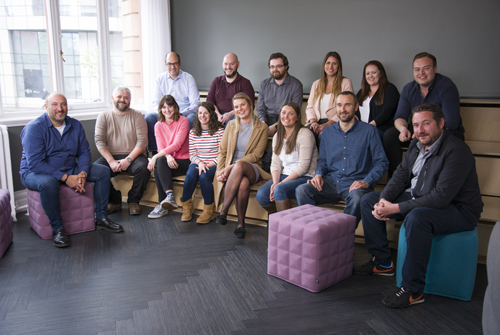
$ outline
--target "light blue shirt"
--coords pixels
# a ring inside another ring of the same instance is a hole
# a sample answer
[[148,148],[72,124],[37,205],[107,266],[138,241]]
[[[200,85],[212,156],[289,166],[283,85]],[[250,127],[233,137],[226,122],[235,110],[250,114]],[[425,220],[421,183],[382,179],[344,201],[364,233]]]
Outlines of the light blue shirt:
[[175,99],[179,106],[180,113],[184,116],[195,113],[197,105],[200,103],[199,96],[199,92],[194,77],[188,73],[181,70],[179,70],[179,74],[175,80],[172,80],[169,75],[168,71],[166,71],[157,77],[155,83],[155,96],[152,103],[154,110],[158,110],[158,103],[164,95],[172,95]]

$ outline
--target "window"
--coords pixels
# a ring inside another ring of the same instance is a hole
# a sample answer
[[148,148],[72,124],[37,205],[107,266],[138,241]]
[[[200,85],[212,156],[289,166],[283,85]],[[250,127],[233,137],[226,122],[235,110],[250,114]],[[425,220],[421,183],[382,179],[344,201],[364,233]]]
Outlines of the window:
[[39,115],[44,103],[45,96],[52,91],[61,91],[66,95],[71,110],[79,110],[111,107],[110,99],[112,87],[123,84],[123,49],[121,1],[115,0],[5,0],[0,3],[0,93],[1,97],[0,112],[1,117],[20,115],[18,111],[23,111],[23,115]]

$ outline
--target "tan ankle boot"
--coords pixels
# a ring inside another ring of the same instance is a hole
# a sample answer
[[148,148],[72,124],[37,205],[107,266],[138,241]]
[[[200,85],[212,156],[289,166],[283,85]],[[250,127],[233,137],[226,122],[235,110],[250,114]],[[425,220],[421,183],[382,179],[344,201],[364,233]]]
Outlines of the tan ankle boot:
[[202,213],[198,218],[196,221],[199,224],[204,224],[208,223],[215,218],[214,209],[214,203],[210,204],[212,205],[204,205],[204,209]]
[[291,200],[289,199],[285,200],[282,200],[274,202],[276,203],[276,208],[278,212],[280,212],[291,208]]
[[274,203],[273,201],[271,204],[267,206],[263,206],[263,208],[267,211],[269,215],[277,212],[276,205],[275,201]]
[[183,202],[182,203],[183,213],[181,219],[183,222],[189,221],[192,219],[192,215],[194,211],[194,209],[192,199],[187,200],[189,201]]

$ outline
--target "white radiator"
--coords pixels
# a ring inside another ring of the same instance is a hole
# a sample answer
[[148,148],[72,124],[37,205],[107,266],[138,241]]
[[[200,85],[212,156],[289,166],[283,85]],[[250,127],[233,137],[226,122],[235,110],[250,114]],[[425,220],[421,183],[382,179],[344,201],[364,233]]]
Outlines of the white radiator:
[[0,139],[0,188],[9,190],[11,198],[11,214],[15,222],[17,222],[16,213],[16,209],[14,195],[11,159],[10,146],[7,128],[8,127],[4,125],[0,125],[0,130],[1,134]]

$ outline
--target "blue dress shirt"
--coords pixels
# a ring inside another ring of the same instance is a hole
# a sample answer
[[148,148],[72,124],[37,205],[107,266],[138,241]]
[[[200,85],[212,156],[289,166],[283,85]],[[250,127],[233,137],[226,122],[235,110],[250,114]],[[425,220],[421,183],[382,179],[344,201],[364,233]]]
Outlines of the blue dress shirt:
[[46,112],[44,114],[28,123],[23,129],[21,133],[21,137],[23,149],[20,168],[21,177],[30,172],[41,174],[47,174],[52,176],[58,180],[65,174],[71,175],[74,168],[78,166],[80,171],[84,171],[89,174],[91,158],[90,147],[86,137],[84,129],[81,123],[77,120],[67,116],[65,120],[66,125],[62,134],[54,127]]
[[152,103],[155,111],[158,109],[158,103],[164,95],[172,95],[179,106],[180,113],[185,116],[195,112],[197,106],[200,102],[199,97],[200,96],[194,77],[188,73],[181,70],[179,70],[179,74],[175,80],[171,79],[167,71],[159,75],[156,79],[155,97]]
[[422,95],[419,84],[414,80],[403,87],[400,98],[397,110],[393,120],[400,118],[410,122],[409,118],[413,109],[424,103],[436,104],[442,108],[445,118],[445,127],[451,131],[458,130],[465,132],[460,114],[460,98],[458,90],[455,84],[449,78],[436,72],[435,78],[425,98]]
[[359,180],[365,181],[372,188],[374,188],[378,180],[382,178],[388,168],[389,163],[384,151],[380,136],[377,128],[372,125],[356,120],[354,124],[347,132],[341,130],[338,123],[327,127],[323,130],[322,135],[318,160],[315,174],[320,174],[324,177],[330,178],[336,185],[338,195],[348,189],[354,181]]

